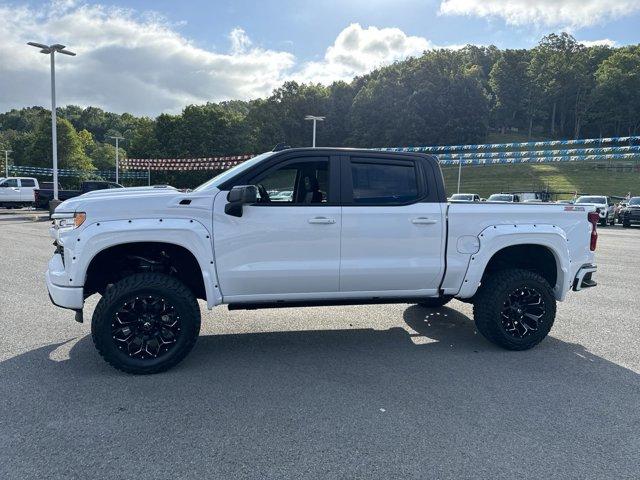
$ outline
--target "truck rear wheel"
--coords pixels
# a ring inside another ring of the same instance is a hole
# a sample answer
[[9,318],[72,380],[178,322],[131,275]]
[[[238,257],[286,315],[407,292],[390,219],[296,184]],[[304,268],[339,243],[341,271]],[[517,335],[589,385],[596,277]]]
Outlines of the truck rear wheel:
[[474,317],[476,326],[479,332],[493,343],[509,350],[524,350],[532,348],[544,339],[552,328],[556,313],[556,302],[552,289],[543,277],[531,271],[518,269],[508,269],[494,272],[483,282],[474,299]]
[[200,310],[195,296],[183,283],[171,276],[160,273],[143,273],[129,276],[109,287],[95,309],[92,320],[92,339],[99,353],[112,366],[124,372],[136,374],[151,374],[167,370],[183,360],[195,345],[200,329]]

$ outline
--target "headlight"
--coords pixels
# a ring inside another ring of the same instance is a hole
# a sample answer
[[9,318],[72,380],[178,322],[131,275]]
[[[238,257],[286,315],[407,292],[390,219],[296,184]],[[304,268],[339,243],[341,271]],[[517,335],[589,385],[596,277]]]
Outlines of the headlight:
[[56,229],[60,231],[71,230],[79,227],[83,224],[86,219],[86,212],[76,212],[74,213],[57,213],[52,215],[53,222]]

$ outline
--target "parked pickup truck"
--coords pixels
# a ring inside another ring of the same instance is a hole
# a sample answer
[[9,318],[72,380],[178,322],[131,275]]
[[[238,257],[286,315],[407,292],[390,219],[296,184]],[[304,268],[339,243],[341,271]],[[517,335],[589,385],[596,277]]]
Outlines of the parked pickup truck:
[[34,189],[38,188],[38,179],[29,177],[8,177],[0,179],[0,207],[11,208],[17,208],[25,206],[34,206]]
[[[86,181],[81,183],[81,187],[80,190],[58,190],[58,196],[59,200],[66,200],[73,198],[91,191],[116,188],[123,188],[123,186],[115,182],[101,181]],[[54,198],[52,184],[47,189],[43,188],[34,190],[35,198],[35,204],[36,208],[47,209],[49,208],[49,202]]]
[[[448,203],[437,159],[426,154],[343,149],[309,148],[267,152],[240,164],[186,194],[172,189],[122,191],[121,195],[89,195],[69,200],[56,207],[51,233],[57,246],[45,276],[52,303],[76,311],[76,320],[81,321],[85,298],[97,293],[101,296],[92,316],[92,338],[99,353],[113,366],[129,373],[152,373],[165,370],[182,360],[193,347],[199,334],[201,318],[197,299],[205,300],[209,308],[226,303],[229,309],[242,309],[383,303],[417,303],[427,308],[439,308],[454,298],[473,303],[476,328],[490,341],[509,350],[528,350],[546,337],[555,321],[556,302],[564,299],[568,292],[594,286],[597,213],[590,206],[520,204]],[[268,191],[292,190],[290,198],[273,201]]]

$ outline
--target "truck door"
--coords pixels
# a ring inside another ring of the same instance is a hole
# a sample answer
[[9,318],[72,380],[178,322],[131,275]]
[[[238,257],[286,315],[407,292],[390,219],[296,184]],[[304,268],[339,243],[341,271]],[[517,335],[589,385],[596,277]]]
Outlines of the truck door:
[[322,296],[337,292],[339,277],[341,210],[338,202],[339,168],[336,158],[320,156],[309,157],[300,156],[285,159],[274,165],[267,166],[244,183],[256,185],[259,191],[258,203],[244,206],[242,217],[236,217],[225,214],[224,207],[227,202],[227,192],[222,192],[216,196],[214,207],[214,247],[216,267],[222,293],[227,302],[278,299],[295,299],[296,294],[308,299],[307,293],[312,292]]
[[36,186],[34,180],[29,178],[24,178],[20,179],[20,189],[20,202],[28,202],[30,203],[35,202],[34,190]]
[[358,155],[342,163],[341,177],[342,223],[340,277],[340,291],[345,292],[394,292],[398,295],[436,294],[443,273],[444,242],[443,205],[440,201],[431,165],[419,158],[409,156],[405,159]]
[[20,189],[18,179],[10,178],[0,182],[0,202],[20,202]]

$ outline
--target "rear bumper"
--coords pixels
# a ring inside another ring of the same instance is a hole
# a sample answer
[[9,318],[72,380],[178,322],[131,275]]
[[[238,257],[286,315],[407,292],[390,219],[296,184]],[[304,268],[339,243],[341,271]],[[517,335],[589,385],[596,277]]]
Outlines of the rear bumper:
[[597,266],[592,264],[588,264],[582,266],[577,272],[573,282],[573,290],[576,291],[592,287],[597,286],[597,282],[594,281],[592,277],[597,270]]
[[48,292],[51,300],[54,305],[64,308],[76,310],[81,310],[84,304],[83,291],[83,287],[64,287],[57,285],[52,282],[50,271],[46,270],[45,276]]

